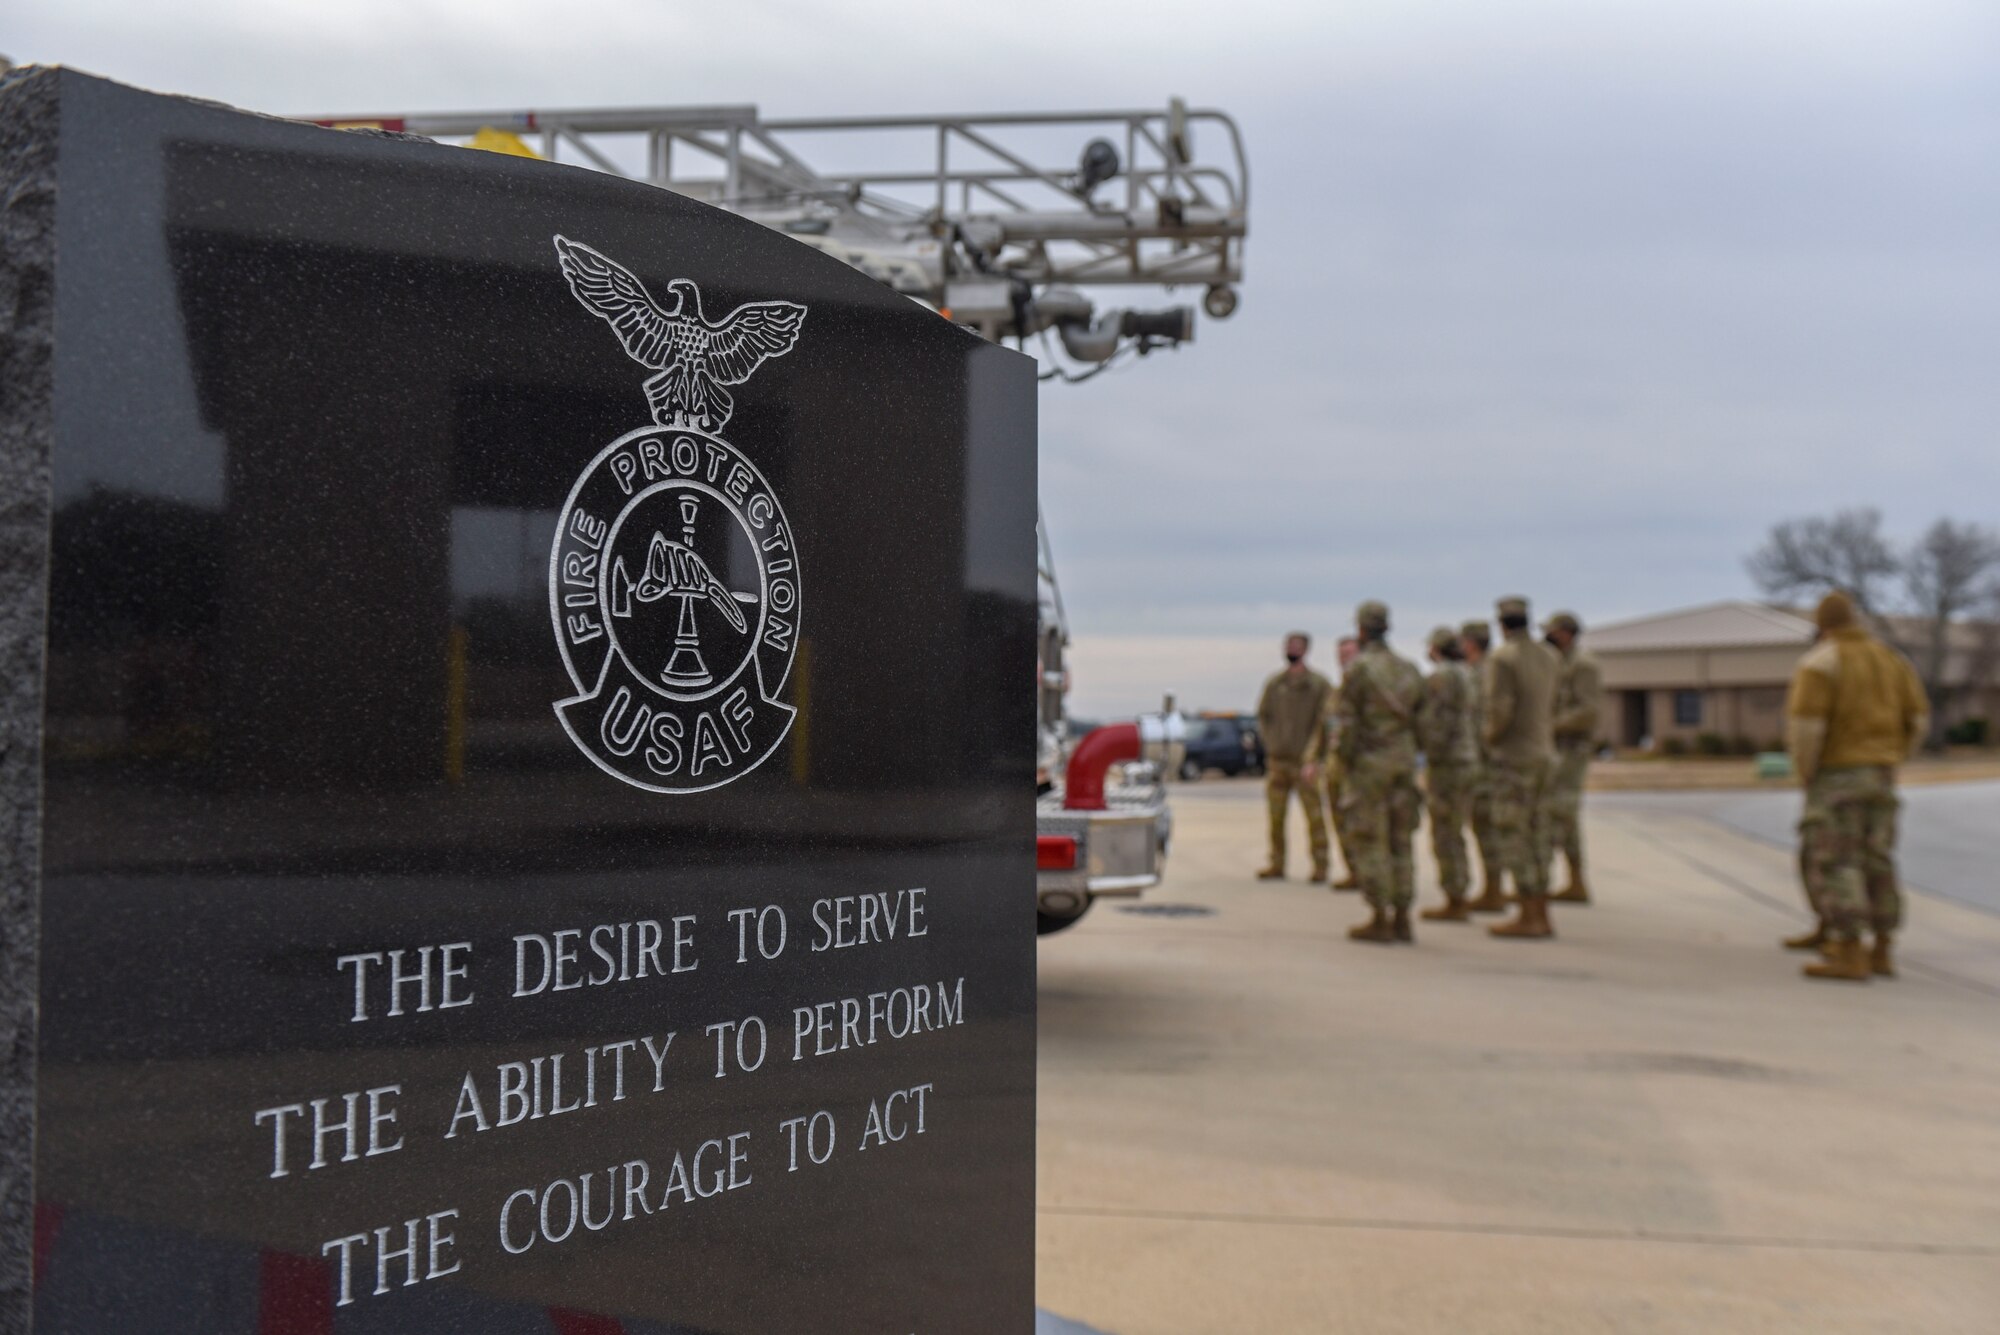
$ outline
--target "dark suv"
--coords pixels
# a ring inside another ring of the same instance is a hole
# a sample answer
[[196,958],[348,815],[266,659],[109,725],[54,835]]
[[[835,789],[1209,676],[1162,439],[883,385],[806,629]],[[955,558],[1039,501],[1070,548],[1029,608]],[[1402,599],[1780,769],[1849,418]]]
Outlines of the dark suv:
[[1259,774],[1264,773],[1266,755],[1252,715],[1191,717],[1187,722],[1186,757],[1180,769],[1180,778],[1190,781],[1199,779],[1205,770],[1216,769],[1231,777],[1246,773]]

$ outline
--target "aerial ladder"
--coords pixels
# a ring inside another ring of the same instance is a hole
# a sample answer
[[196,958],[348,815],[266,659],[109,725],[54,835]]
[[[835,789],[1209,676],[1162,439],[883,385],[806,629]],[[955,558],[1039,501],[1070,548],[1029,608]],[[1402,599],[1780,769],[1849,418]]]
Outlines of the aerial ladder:
[[[1247,232],[1248,174],[1239,130],[1221,111],[1190,109],[1177,99],[1161,110],[766,120],[754,106],[440,113],[318,119],[336,128],[375,128],[535,155],[640,180],[751,218],[822,250],[995,341],[1056,334],[1069,361],[1098,367],[1121,353],[1183,342],[1194,336],[1192,307],[1096,312],[1082,287],[1200,288],[1204,312],[1221,320],[1236,309]],[[1075,374],[1057,361],[1053,376]]]

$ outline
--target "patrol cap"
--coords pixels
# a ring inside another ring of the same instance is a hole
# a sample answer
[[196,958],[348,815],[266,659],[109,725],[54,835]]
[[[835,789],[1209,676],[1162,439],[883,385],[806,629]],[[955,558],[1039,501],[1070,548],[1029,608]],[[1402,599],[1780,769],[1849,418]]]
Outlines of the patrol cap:
[[1440,625],[1433,630],[1430,634],[1428,642],[1430,648],[1443,653],[1458,642],[1459,635],[1448,626]]
[[1513,617],[1526,618],[1529,613],[1529,603],[1526,598],[1517,596],[1507,596],[1496,600],[1496,615],[1502,619]]
[[1573,635],[1581,633],[1581,625],[1574,613],[1561,611],[1550,616],[1543,624],[1544,631],[1559,630],[1565,631]]
[[1377,632],[1386,631],[1389,625],[1389,610],[1386,604],[1379,601],[1370,600],[1360,604],[1356,611],[1356,625],[1360,630]]
[[1464,622],[1460,628],[1461,637],[1485,647],[1490,647],[1492,635],[1489,623],[1482,620],[1472,620]]

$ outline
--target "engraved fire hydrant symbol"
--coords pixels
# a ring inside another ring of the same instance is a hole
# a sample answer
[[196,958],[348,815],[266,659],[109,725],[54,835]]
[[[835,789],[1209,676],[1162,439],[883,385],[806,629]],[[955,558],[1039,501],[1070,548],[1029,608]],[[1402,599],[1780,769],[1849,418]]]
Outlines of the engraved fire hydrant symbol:
[[[737,603],[755,603],[755,595],[732,592],[713,573],[693,547],[700,501],[692,495],[678,498],[683,525],[681,542],[672,541],[656,530],[651,539],[645,572],[635,587],[614,576],[614,590],[622,583],[639,602],[649,604],[668,596],[680,602],[673,650],[659,678],[678,690],[707,686],[714,680],[701,654],[695,604],[705,600],[718,611],[738,634],[747,633],[748,623]],[[613,615],[625,617],[631,616],[630,598],[614,598]]]

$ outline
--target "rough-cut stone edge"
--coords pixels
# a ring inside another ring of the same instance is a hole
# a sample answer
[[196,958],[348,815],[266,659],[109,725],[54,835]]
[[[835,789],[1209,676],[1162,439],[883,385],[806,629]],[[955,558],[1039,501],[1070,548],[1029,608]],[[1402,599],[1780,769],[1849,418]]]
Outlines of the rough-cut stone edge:
[[41,754],[49,542],[50,468],[54,434],[54,321],[59,71],[26,67],[0,78],[0,1335],[25,1335],[31,1325],[36,1041],[38,1028],[39,862],[42,781]]

